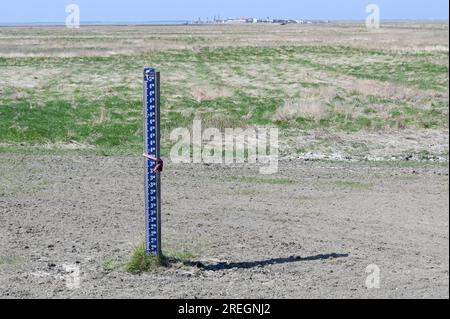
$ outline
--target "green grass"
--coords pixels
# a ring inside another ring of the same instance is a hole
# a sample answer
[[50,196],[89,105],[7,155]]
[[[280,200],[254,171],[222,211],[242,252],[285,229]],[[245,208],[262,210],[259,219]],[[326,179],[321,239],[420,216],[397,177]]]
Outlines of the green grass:
[[367,189],[371,187],[371,186],[372,185],[359,182],[351,181],[335,181],[335,185],[341,188],[358,189]]
[[168,259],[164,256],[156,256],[148,255],[145,248],[145,244],[141,243],[134,250],[126,266],[125,270],[130,273],[134,274],[138,274],[148,272],[153,272],[159,269],[163,268],[167,268],[169,265]]
[[15,256],[0,256],[0,266],[4,265],[8,265],[12,266],[17,265],[23,260],[19,257]]
[[[13,68],[20,72],[27,70],[55,70],[63,74],[52,77],[41,87],[0,87],[0,152],[19,152],[23,148],[37,153],[52,154],[65,153],[60,146],[74,142],[82,144],[87,148],[72,151],[81,154],[118,155],[140,154],[143,143],[141,85],[141,65],[157,65],[163,74],[162,101],[163,154],[172,146],[167,137],[172,129],[179,127],[190,127],[194,118],[202,118],[207,122],[218,123],[213,118],[220,116],[223,124],[232,127],[264,125],[278,126],[281,130],[296,129],[308,131],[320,128],[334,131],[355,132],[367,130],[377,131],[387,128],[448,128],[448,100],[443,93],[448,91],[448,66],[430,63],[427,59],[449,54],[440,52],[424,54],[395,53],[379,50],[368,50],[336,46],[300,46],[296,47],[250,47],[204,48],[197,50],[170,50],[144,55],[129,56],[50,58],[0,58],[0,74],[3,68]],[[400,101],[356,94],[337,87],[337,97],[327,104],[327,113],[320,120],[301,117],[280,121],[274,120],[274,114],[287,98],[301,97],[300,93],[288,91],[289,86],[295,85],[320,92],[321,88],[333,86],[333,82],[322,84],[310,82],[310,78],[292,79],[286,73],[292,70],[313,72],[320,71],[330,76],[347,75],[360,79],[371,79],[419,90],[434,90],[442,95],[436,97],[431,108],[425,108],[408,100]],[[212,86],[219,88],[230,88],[232,95],[198,101],[191,94],[192,87]],[[272,66],[277,76],[267,77],[264,71],[252,75],[246,66],[251,64],[262,70],[267,66]],[[352,106],[357,110],[352,114],[343,114],[338,110],[341,105]],[[187,74],[188,82],[173,76],[170,81],[164,79],[174,73]],[[238,78],[238,84],[230,85],[228,70]],[[381,114],[377,109],[378,105],[389,106],[388,114]],[[182,41],[203,41],[203,38],[183,37]],[[350,63],[330,63],[336,59]]]
[[446,86],[448,86],[448,67],[425,62],[392,62],[388,63],[369,63],[364,65],[350,66],[329,66],[324,69],[350,75],[358,78],[365,79],[377,80],[385,82],[391,82],[411,87],[415,87],[426,90],[429,89],[435,89],[443,91]]
[[[15,144],[23,143],[36,144],[57,143],[55,142],[68,143],[73,141],[102,148],[117,147],[123,145],[127,145],[131,147],[142,145],[141,141],[143,132],[141,122],[134,119],[127,118],[121,113],[125,110],[136,110],[134,115],[137,120],[141,112],[141,103],[137,101],[127,101],[112,98],[93,102],[87,100],[75,107],[66,101],[49,101],[44,107],[30,107],[28,103],[22,102],[11,104],[5,107],[0,107],[0,130],[1,142]],[[108,118],[102,121],[100,111],[103,107],[108,114]]]
[[230,177],[227,177],[226,180],[242,183],[255,184],[261,184],[280,185],[292,185],[297,183],[296,181],[288,179],[278,178],[261,178],[245,176],[234,176]]
[[172,253],[168,254],[167,259],[168,257],[169,261],[176,262],[184,264],[187,264],[191,262],[195,257],[192,253],[186,252],[174,252],[176,253]]
[[[49,144],[77,142],[93,148],[102,149],[128,149],[130,154],[142,150],[143,140],[141,101],[137,100],[123,100],[119,98],[109,98],[95,101],[79,101],[75,108],[67,101],[50,101],[43,107],[32,107],[26,102],[17,102],[0,108],[0,143],[16,145],[24,144],[28,146]],[[190,108],[197,110],[207,122],[218,110],[224,113],[225,123],[231,127],[241,127],[245,125],[277,125],[281,128],[292,128],[307,129],[323,128],[353,132],[385,126],[397,127],[401,121],[402,126],[413,126],[427,128],[435,128],[448,126],[448,112],[443,109],[420,110],[405,106],[391,111],[391,118],[387,119],[370,116],[351,116],[334,113],[331,106],[328,116],[318,121],[302,118],[298,118],[286,121],[273,121],[273,115],[278,105],[282,105],[283,99],[270,98],[264,99],[240,94],[229,99],[220,99],[202,102],[197,102],[189,100],[176,105],[177,109]],[[176,127],[189,127],[194,119],[193,115],[188,116],[176,111],[164,110],[162,114],[162,129],[166,134]],[[250,112],[251,116],[246,122],[242,122],[242,117]],[[102,109],[107,117],[102,119]]]
[[[188,252],[176,252],[161,256],[152,256],[147,254],[144,242],[135,247],[129,260],[125,263],[124,268],[125,271],[133,274],[139,274],[149,272],[154,272],[161,271],[170,267],[175,264],[189,264],[195,256]],[[121,264],[111,258],[104,263],[104,269],[114,270],[120,267]]]
[[103,269],[106,271],[112,271],[119,270],[124,267],[124,264],[119,259],[115,258],[110,258],[112,259],[105,260],[102,264]]

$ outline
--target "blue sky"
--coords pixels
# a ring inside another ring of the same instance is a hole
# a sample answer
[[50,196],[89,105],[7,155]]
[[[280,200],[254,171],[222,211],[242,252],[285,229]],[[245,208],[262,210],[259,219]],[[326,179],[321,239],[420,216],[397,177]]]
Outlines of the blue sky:
[[42,0],[38,1],[14,0],[0,0],[0,23],[53,22],[64,22],[66,17],[65,6],[71,3],[79,4],[81,13],[81,21],[121,22],[137,22],[161,20],[194,20],[201,16],[204,20],[207,17],[212,18],[216,15],[223,17],[238,17],[243,16],[263,18],[268,17],[275,18],[349,20],[364,20],[366,16],[365,9],[367,4],[374,3],[379,5],[382,19],[431,19],[448,20],[449,0],[158,0]]

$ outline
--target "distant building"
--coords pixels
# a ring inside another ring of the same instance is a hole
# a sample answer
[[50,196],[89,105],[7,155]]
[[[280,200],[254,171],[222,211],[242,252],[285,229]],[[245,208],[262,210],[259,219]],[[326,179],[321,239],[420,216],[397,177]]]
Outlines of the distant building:
[[306,20],[300,19],[302,20],[286,19],[271,19],[268,17],[265,19],[259,19],[251,17],[232,18],[230,17],[223,19],[218,15],[211,19],[208,16],[205,21],[200,18],[196,21],[190,22],[196,24],[247,24],[266,23],[286,25],[291,24],[301,24],[324,23],[329,23],[329,21],[314,21]]
[[271,22],[273,23],[285,25],[290,24],[295,24],[299,23],[295,20],[283,19],[275,19]]
[[225,23],[230,24],[242,24],[247,23],[246,19],[242,18],[227,18],[229,19],[225,20]]

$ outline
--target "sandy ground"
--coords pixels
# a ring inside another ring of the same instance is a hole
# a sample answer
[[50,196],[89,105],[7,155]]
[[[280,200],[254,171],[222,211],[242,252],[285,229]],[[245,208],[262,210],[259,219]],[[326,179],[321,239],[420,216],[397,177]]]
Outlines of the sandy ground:
[[[163,226],[164,248],[166,252],[191,252],[198,267],[181,266],[159,273],[132,275],[119,270],[105,270],[105,263],[112,260],[126,260],[135,244],[142,240],[144,221],[143,204],[142,159],[126,157],[67,157],[0,155],[0,298],[120,297],[131,298],[204,298],[208,297],[273,298],[449,298],[449,207],[448,168],[396,168],[363,164],[338,164],[298,161],[280,162],[280,174],[270,177],[259,175],[255,166],[168,165],[163,179]],[[380,289],[366,288],[366,266],[376,264],[380,270]],[[70,282],[64,264],[75,264],[81,271],[80,287],[72,290],[66,286]]]

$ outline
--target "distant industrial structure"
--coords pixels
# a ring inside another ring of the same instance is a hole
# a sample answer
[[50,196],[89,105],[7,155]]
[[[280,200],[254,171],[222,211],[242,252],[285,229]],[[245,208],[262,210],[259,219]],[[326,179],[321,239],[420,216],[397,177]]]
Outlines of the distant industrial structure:
[[324,23],[328,23],[331,21],[325,20],[306,20],[300,19],[302,20],[286,19],[270,19],[272,18],[259,19],[251,17],[231,18],[227,18],[223,19],[219,16],[215,17],[212,19],[206,18],[205,20],[199,19],[190,23],[193,24],[255,24],[259,23],[272,24],[286,25],[291,24],[303,24]]

